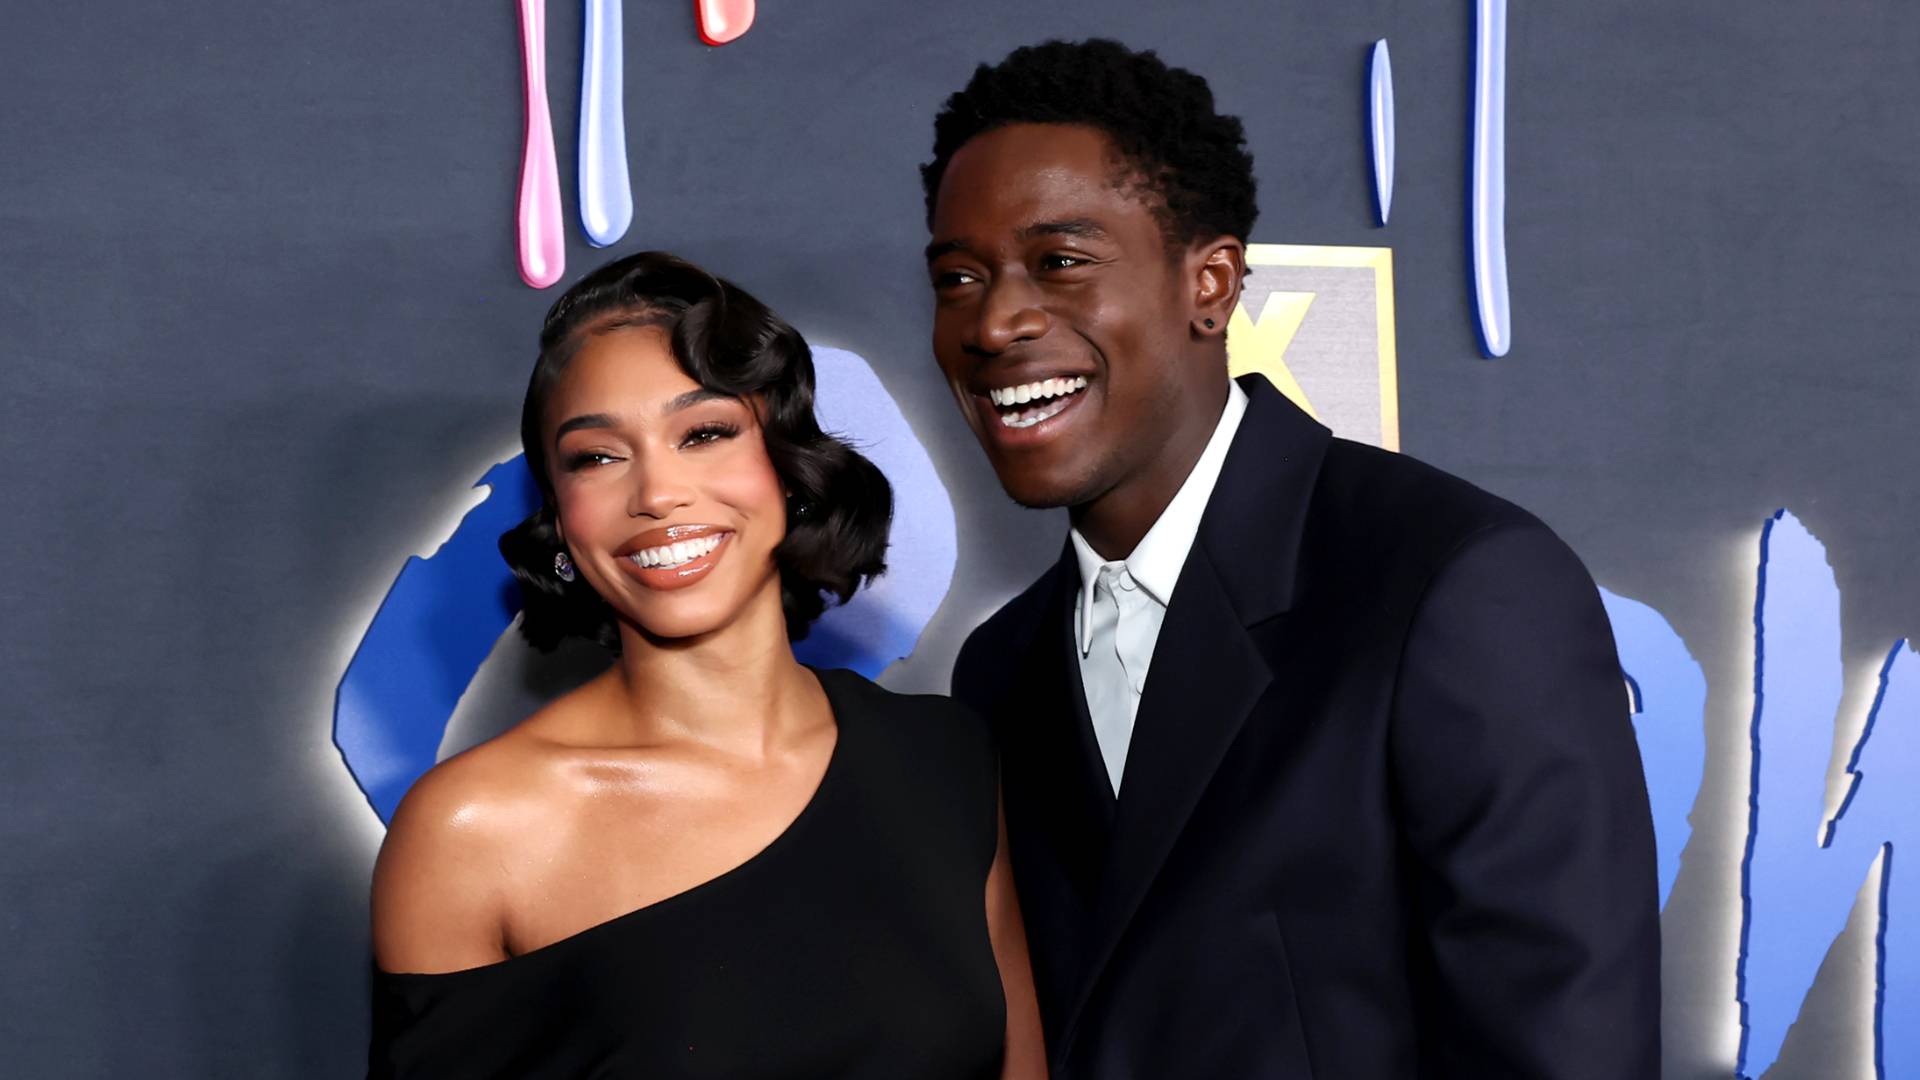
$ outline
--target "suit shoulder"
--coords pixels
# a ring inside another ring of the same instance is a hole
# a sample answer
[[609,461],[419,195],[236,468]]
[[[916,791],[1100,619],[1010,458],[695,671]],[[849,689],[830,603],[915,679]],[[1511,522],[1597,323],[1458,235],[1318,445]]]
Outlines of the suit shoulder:
[[1492,526],[1516,524],[1540,525],[1538,519],[1524,509],[1461,478],[1415,458],[1344,439],[1334,439],[1323,470],[1321,490],[1356,515],[1418,528],[1458,540]]
[[1343,439],[1333,439],[1314,495],[1310,526],[1320,544],[1372,550],[1377,554],[1437,569],[1483,533],[1515,531],[1553,536],[1551,530],[1530,512],[1459,477],[1412,457]]
[[956,659],[951,682],[953,696],[975,710],[986,711],[999,696],[998,691],[1016,660],[1027,654],[1043,618],[1057,569],[1051,569],[1002,606],[968,634]]

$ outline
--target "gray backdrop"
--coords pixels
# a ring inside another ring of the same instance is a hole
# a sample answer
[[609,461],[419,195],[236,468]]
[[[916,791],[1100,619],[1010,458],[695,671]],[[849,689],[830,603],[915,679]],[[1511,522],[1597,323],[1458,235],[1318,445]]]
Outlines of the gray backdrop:
[[[544,294],[517,281],[511,230],[521,126],[517,20],[512,4],[103,1],[12,6],[0,35],[0,379],[7,504],[0,774],[0,897],[10,952],[0,982],[0,1043],[13,1076],[347,1076],[364,1067],[367,878],[379,831],[328,741],[332,689],[366,617],[402,560],[468,504],[464,489],[511,445]],[[1256,241],[1393,247],[1404,449],[1531,507],[1570,540],[1604,586],[1663,611],[1714,683],[1696,836],[1667,915],[1669,1075],[1727,1076],[1733,1060],[1732,953],[1739,839],[1754,540],[1766,515],[1789,506],[1827,546],[1841,589],[1850,673],[1920,629],[1913,425],[1920,305],[1913,208],[1920,193],[1920,8],[1890,1],[1517,4],[1510,27],[1508,220],[1515,346],[1500,362],[1477,357],[1464,245],[1470,3],[914,3],[768,0],[747,37],[717,51],[698,44],[689,3],[635,0],[626,6],[627,102],[637,217],[617,252],[666,247],[738,279],[815,338],[870,359],[941,469],[960,520],[960,562],[950,598],[892,685],[941,688],[961,634],[1056,553],[1062,520],[1006,504],[933,371],[918,176],[936,106],[981,61],[1045,36],[1113,35],[1208,75],[1224,108],[1246,118],[1263,191]],[[1399,179],[1391,227],[1372,227],[1362,79],[1369,45],[1390,38],[1398,87]],[[1812,1004],[1831,1018],[1795,1033],[1777,1077],[1858,1075],[1858,1003],[1836,989]],[[563,179],[571,182],[579,8],[552,5],[549,58]],[[599,260],[570,221],[569,282]]]

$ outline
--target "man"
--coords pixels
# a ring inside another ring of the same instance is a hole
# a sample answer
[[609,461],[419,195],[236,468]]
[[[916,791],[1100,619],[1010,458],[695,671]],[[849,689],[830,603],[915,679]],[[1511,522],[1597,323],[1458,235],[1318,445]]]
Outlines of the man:
[[1335,438],[1259,378],[1228,379],[1224,335],[1244,278],[1244,247],[1257,211],[1240,122],[1216,114],[1204,80],[1109,41],[1027,47],[976,73],[937,118],[934,158],[923,170],[929,209],[935,355],[1006,491],[1024,506],[1068,506],[1072,529],[1058,564],[973,633],[956,664],[954,692],[993,719],[1003,747],[1003,798],[1056,1078],[1657,1077],[1659,933],[1651,822],[1610,629],[1592,583],[1570,550],[1526,512],[1413,460]]

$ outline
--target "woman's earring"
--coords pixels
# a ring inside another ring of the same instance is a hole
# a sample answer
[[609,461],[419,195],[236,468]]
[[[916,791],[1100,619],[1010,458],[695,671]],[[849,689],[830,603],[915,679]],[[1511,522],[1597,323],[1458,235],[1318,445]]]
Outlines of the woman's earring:
[[568,555],[564,550],[556,553],[553,564],[555,573],[563,582],[572,583],[576,578],[576,571]]
[[1203,320],[1205,328],[1210,329],[1215,328],[1215,320],[1211,318],[1207,318]]
[[811,516],[813,509],[813,504],[790,493],[787,498],[790,514],[797,518],[805,519]]

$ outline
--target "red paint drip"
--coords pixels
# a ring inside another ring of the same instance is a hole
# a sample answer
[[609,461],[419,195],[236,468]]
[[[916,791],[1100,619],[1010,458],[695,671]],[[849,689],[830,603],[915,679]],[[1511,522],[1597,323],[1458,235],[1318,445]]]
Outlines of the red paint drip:
[[700,36],[707,45],[721,46],[739,38],[751,27],[755,16],[755,0],[695,0]]

